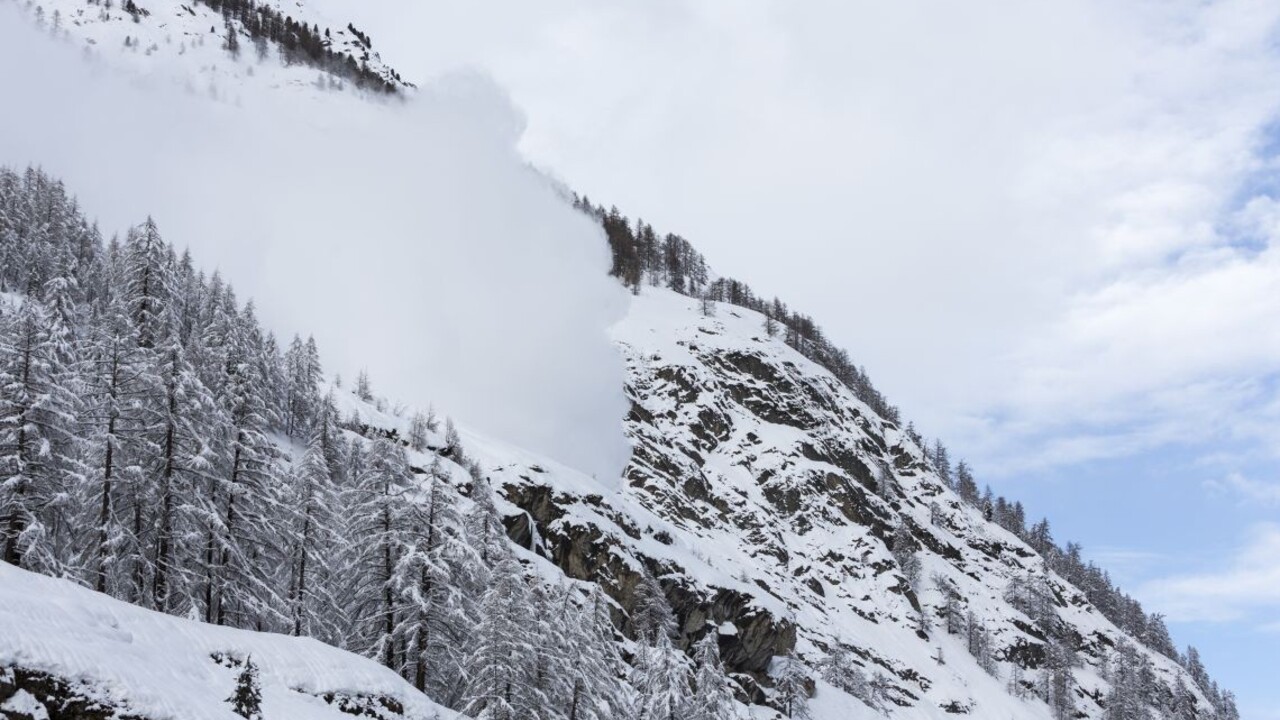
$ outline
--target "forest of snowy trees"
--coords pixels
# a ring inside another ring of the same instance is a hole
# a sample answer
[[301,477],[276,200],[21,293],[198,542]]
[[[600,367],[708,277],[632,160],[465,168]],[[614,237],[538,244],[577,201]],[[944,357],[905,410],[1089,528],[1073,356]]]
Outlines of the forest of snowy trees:
[[[72,581],[147,608],[226,626],[307,636],[368,656],[395,670],[437,702],[482,718],[728,720],[738,708],[719,660],[714,631],[688,655],[675,647],[673,614],[656,580],[647,576],[631,613],[637,636],[623,641],[613,622],[616,606],[597,586],[552,584],[533,573],[514,553],[488,483],[465,455],[451,424],[417,413],[404,439],[341,416],[333,391],[325,389],[316,343],[296,337],[283,349],[217,274],[206,276],[165,241],[151,220],[106,243],[58,182],[35,170],[0,170],[0,560]],[[362,377],[354,391],[369,397],[368,378]]]
[[226,23],[227,34],[226,49],[233,54],[240,53],[239,36],[241,30],[254,43],[260,45],[270,42],[278,45],[283,62],[305,64],[351,81],[357,86],[395,94],[405,84],[397,72],[389,69],[389,78],[383,77],[369,67],[369,53],[372,49],[372,43],[368,36],[349,24],[347,29],[360,42],[361,48],[359,57],[345,51],[334,51],[330,29],[299,22],[271,6],[248,0],[199,0],[204,4],[221,13]]

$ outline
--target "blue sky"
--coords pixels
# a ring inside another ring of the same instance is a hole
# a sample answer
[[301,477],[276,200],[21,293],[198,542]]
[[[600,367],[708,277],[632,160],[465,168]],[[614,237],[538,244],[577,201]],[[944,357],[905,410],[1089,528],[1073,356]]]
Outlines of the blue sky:
[[[1117,460],[1092,462],[995,480],[996,492],[1023,499],[1032,515],[1049,517],[1057,540],[1082,542],[1086,556],[1108,569],[1120,586],[1143,601],[1149,611],[1169,613],[1171,632],[1179,646],[1196,645],[1214,676],[1239,694],[1243,716],[1252,720],[1280,717],[1280,691],[1275,682],[1275,666],[1280,657],[1280,604],[1255,603],[1243,592],[1234,601],[1164,593],[1151,584],[1170,578],[1196,577],[1208,587],[1250,543],[1250,528],[1278,521],[1278,507],[1216,485],[1221,473],[1213,465],[1202,462],[1206,448],[1163,448]],[[1275,478],[1275,463],[1258,463],[1248,470]],[[1239,615],[1219,620],[1196,616],[1217,611]]]
[[1280,693],[1268,673],[1280,666],[1280,633],[1261,629],[1280,620],[1280,575],[1268,559],[1280,514],[1280,403],[1274,378],[1280,367],[1280,132],[1280,5],[1270,0],[1068,0],[1052,3],[993,0],[987,3],[741,0],[500,3],[501,8],[369,0],[361,20],[385,58],[410,78],[473,65],[493,75],[527,117],[521,148],[529,159],[590,196],[693,240],[720,270],[813,315],[928,436],[940,436],[996,488],[1050,517],[1059,538],[1079,541],[1152,608],[1170,613],[1176,641],[1199,645],[1213,674],[1238,692],[1249,720],[1279,717]]

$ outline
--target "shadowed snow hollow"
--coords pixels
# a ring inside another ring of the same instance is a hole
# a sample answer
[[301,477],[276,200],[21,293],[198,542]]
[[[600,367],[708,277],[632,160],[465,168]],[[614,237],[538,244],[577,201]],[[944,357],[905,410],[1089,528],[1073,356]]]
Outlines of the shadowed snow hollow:
[[98,61],[84,62],[72,42],[52,42],[7,4],[0,7],[0,64],[8,107],[33,111],[0,113],[0,162],[12,165],[40,164],[73,186],[110,234],[153,214],[163,234],[190,244],[197,257],[212,261],[239,290],[257,299],[268,327],[314,333],[333,371],[349,378],[366,366],[378,394],[436,407],[463,422],[614,482],[629,454],[621,423],[625,410],[622,364],[605,331],[626,310],[626,294],[606,275],[608,250],[598,227],[575,211],[549,179],[529,167],[516,149],[524,120],[500,89],[482,75],[462,74],[431,82],[407,99],[372,102],[348,92],[327,92],[282,76],[279,61],[269,57],[254,67],[258,82],[228,83],[218,92],[214,66],[192,63],[185,89],[168,74],[115,73],[112,53],[102,50]]

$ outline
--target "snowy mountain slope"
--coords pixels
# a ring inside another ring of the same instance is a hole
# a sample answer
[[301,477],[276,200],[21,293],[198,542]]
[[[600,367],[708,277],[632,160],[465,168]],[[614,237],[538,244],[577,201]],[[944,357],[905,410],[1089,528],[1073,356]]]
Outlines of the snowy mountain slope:
[[[631,411],[625,423],[635,451],[622,489],[483,435],[462,433],[465,450],[499,491],[506,530],[547,581],[566,577],[600,583],[617,602],[613,618],[632,637],[638,590],[646,573],[658,576],[679,621],[679,643],[685,650],[711,632],[744,700],[776,703],[779,661],[794,651],[815,681],[814,708],[820,719],[854,717],[1104,717],[1104,703],[1126,643],[1134,644],[1025,543],[962,501],[932,470],[921,449],[900,426],[882,417],[824,369],[766,332],[762,315],[720,303],[710,318],[688,297],[645,286],[613,335],[626,360]],[[110,7],[56,0],[58,13],[39,13],[51,33],[124,47],[126,63],[216,91],[257,83],[309,90],[316,80],[314,67],[280,64],[273,48],[261,61],[229,54],[219,15],[204,5],[159,7],[118,17]],[[119,670],[118,681],[146,698],[163,649],[138,645],[144,656],[114,668],[107,650],[79,664],[58,664],[82,629],[95,627],[95,610],[83,613],[84,620],[45,626],[58,645],[43,661],[69,679]],[[401,441],[410,434],[407,415],[344,391],[335,394],[347,441],[376,436]],[[1151,702],[1164,704],[1182,683],[1191,688],[1194,718],[1213,716],[1189,675],[1173,661],[1140,647],[1159,690]],[[184,625],[181,645],[204,700],[230,691],[208,689],[233,673],[197,669],[203,653],[218,644]],[[292,702],[290,669],[264,657],[264,679]],[[448,444],[433,432],[426,451],[405,453],[418,474]],[[273,644],[298,642],[266,637],[236,640],[236,646],[271,656]],[[377,695],[388,687],[375,673],[341,689]],[[463,490],[474,478],[458,465],[444,463],[451,484]],[[161,717],[181,706],[144,705],[130,711]],[[16,591],[32,598],[64,591],[28,584]],[[296,461],[302,449],[276,438]],[[30,598],[23,612],[38,616],[40,603]],[[1057,711],[1034,695],[1056,696]],[[755,715],[768,718],[776,713],[758,704]],[[840,677],[843,690],[816,677]],[[221,697],[197,704],[220,708]]]
[[[221,2],[165,0],[42,0],[22,3],[34,21],[56,38],[65,40],[110,63],[143,74],[159,76],[182,84],[191,89],[233,99],[247,87],[292,88],[312,92],[333,90],[357,84],[379,84],[379,89],[398,90],[412,87],[372,49],[372,41],[346,18],[331,17],[302,1],[267,0],[244,3],[243,16],[228,17]],[[296,45],[293,37],[256,36],[248,30],[257,10],[270,10],[304,28],[314,28],[327,56],[319,63]]]
[[370,660],[312,640],[220,627],[142,609],[67,582],[31,573],[0,562],[0,714],[15,720],[38,720],[43,718],[142,717],[153,719],[230,720],[238,718],[228,702],[243,662],[249,658],[259,669],[263,713],[266,718],[319,720],[365,715],[382,720],[420,720],[456,718],[456,714],[438,706],[390,670]]
[[[770,659],[794,648],[814,668],[838,643],[852,651],[872,686],[864,698],[895,717],[940,717],[960,711],[983,717],[1050,717],[1049,707],[1030,696],[1046,658],[1045,632],[1007,599],[1012,583],[1040,577],[1053,594],[1051,628],[1078,652],[1071,698],[1081,717],[1100,717],[1115,646],[1128,639],[1020,539],[985,519],[942,483],[904,431],[876,415],[831,375],[764,331],[762,315],[720,303],[713,318],[700,315],[697,301],[665,290],[645,288],[613,334],[627,359],[632,410],[626,424],[636,450],[627,472],[629,487],[616,497],[600,496],[589,482],[569,472],[475,448],[495,482],[523,513],[508,520],[514,538],[552,557],[571,576],[598,579],[627,607],[638,563],[658,574],[682,621],[681,631],[688,642],[716,630],[728,667],[765,684]],[[990,635],[990,674],[969,653],[966,634],[948,635],[944,610],[951,592],[959,599],[958,611]],[[892,548],[899,527],[913,538],[921,569],[915,582],[908,582]],[[1176,662],[1143,648],[1161,685],[1171,693],[1179,680],[1193,684]],[[1023,678],[1020,700],[1008,691],[1015,672]]]

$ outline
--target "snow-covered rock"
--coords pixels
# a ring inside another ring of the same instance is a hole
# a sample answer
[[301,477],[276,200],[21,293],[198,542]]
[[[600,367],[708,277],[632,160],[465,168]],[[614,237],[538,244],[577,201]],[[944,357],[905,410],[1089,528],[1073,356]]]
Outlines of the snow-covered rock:
[[[622,492],[604,495],[590,479],[549,463],[474,447],[496,484],[520,511],[507,517],[512,538],[547,556],[572,577],[599,581],[626,607],[642,567],[658,576],[681,621],[682,640],[687,647],[708,632],[718,632],[723,657],[756,701],[767,697],[769,660],[793,649],[813,669],[837,645],[845,645],[877,689],[867,694],[881,711],[895,717],[942,717],[959,712],[981,717],[1051,717],[1049,708],[1030,692],[1045,653],[1045,638],[1033,620],[1005,599],[1011,583],[1023,577],[1042,577],[1051,589],[1058,629],[1079,652],[1073,699],[1083,717],[1100,717],[1108,683],[1102,679],[1113,648],[1127,638],[1022,540],[983,517],[942,482],[905,431],[877,415],[831,374],[766,332],[761,314],[721,303],[710,318],[701,314],[699,301],[665,290],[645,287],[613,334],[627,361],[632,409],[625,423],[635,450]],[[946,600],[941,586],[949,587],[990,637],[994,666],[990,674],[970,654],[964,634],[949,635],[942,615]],[[899,526],[915,539],[921,570],[911,584],[891,550]],[[1191,680],[1175,661],[1143,648],[1164,686]],[[1016,656],[1025,667],[1023,700],[1009,690]]]

